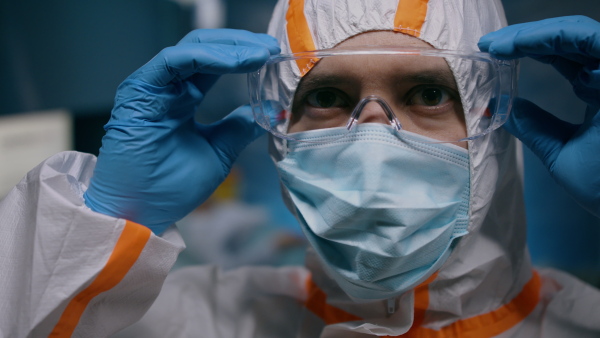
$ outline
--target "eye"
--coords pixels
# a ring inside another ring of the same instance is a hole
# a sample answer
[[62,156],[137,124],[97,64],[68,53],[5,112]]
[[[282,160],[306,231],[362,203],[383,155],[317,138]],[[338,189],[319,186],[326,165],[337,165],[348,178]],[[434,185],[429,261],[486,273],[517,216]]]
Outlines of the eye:
[[448,90],[441,87],[423,87],[425,88],[420,88],[413,92],[409,99],[409,105],[416,105],[432,107],[438,106],[446,103],[453,98],[453,97]]
[[306,96],[306,102],[311,106],[318,108],[331,108],[344,107],[348,105],[341,93],[334,89],[319,89],[313,91]]

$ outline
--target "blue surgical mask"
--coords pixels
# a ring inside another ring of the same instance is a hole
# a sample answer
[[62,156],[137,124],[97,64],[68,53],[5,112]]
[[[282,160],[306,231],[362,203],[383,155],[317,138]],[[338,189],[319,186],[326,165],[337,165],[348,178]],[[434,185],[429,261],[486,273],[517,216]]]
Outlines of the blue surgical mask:
[[[451,252],[456,239],[467,234],[469,195],[469,160],[467,150],[454,145],[433,143],[431,139],[405,131],[397,132],[390,126],[379,124],[360,124],[356,130],[341,139],[335,133],[346,132],[342,127],[308,132],[295,136],[308,142],[289,142],[287,154],[277,165],[280,176],[296,208],[296,213],[304,232],[328,271],[346,293],[356,300],[390,299],[412,289],[440,268]],[[320,143],[309,142],[316,140],[324,141],[330,138],[336,141]]]

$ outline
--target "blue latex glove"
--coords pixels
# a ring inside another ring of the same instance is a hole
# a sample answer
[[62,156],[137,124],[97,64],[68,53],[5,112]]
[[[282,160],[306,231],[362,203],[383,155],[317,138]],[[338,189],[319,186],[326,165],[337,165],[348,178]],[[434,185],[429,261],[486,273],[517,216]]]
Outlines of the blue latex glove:
[[600,23],[584,16],[569,16],[510,26],[484,36],[479,43],[479,48],[500,59],[511,59],[523,57],[530,57],[551,65],[570,81],[577,96],[587,103],[586,118],[582,125],[574,125],[560,120],[529,101],[517,98],[509,119],[504,127],[523,142],[540,158],[555,180],[587,210],[600,218],[600,114],[596,113],[600,110]]
[[156,234],[162,233],[168,226],[181,219],[209,197],[228,174],[234,161],[243,148],[263,133],[263,129],[255,123],[249,106],[242,106],[223,119],[211,125],[202,125],[195,122],[194,117],[198,105],[221,74],[250,72],[258,69],[265,63],[269,56],[280,52],[277,41],[268,35],[232,30],[194,30],[175,46],[164,49],[150,61],[127,78],[118,88],[110,121],[105,127],[106,132],[90,185],[84,196],[86,205],[93,210],[107,215],[127,219],[149,227]]

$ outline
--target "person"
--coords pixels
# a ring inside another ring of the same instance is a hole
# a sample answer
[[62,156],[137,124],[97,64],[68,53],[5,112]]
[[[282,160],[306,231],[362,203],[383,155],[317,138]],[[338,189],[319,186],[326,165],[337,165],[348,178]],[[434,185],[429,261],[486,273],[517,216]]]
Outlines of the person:
[[[500,1],[393,0],[325,1],[280,0],[276,6],[269,30],[270,36],[234,30],[199,30],[186,35],[176,46],[167,48],[120,84],[99,157],[71,152],[57,154],[33,169],[0,204],[2,240],[0,266],[1,333],[6,336],[109,336],[123,329],[121,336],[286,337],[352,337],[375,336],[437,337],[594,337],[600,334],[596,312],[600,303],[599,291],[560,271],[532,268],[525,242],[525,220],[519,174],[516,165],[514,133],[543,160],[555,179],[585,208],[600,218],[599,132],[600,24],[584,16],[566,17],[506,27]],[[184,245],[174,224],[206,199],[227,174],[240,150],[264,131],[252,118],[253,109],[259,123],[273,133],[271,152],[282,179],[284,196],[311,244],[305,267],[248,267],[224,272],[213,266],[191,267],[166,275]],[[499,62],[471,52],[478,47],[499,59],[534,58],[551,64],[572,83],[575,93],[588,104],[587,119],[580,125],[565,124],[525,99],[514,99],[511,115],[506,115],[511,90],[490,95],[489,88],[512,86],[496,79],[510,77],[511,72],[485,72],[490,64],[515,70],[510,61]],[[200,125],[193,121],[194,109],[221,74],[258,71],[268,62],[277,66],[255,76],[265,98],[253,98],[259,105],[241,107],[216,124]],[[330,49],[333,56],[307,53],[305,58],[277,59],[276,55]],[[350,51],[348,55],[334,55],[336,50]]]

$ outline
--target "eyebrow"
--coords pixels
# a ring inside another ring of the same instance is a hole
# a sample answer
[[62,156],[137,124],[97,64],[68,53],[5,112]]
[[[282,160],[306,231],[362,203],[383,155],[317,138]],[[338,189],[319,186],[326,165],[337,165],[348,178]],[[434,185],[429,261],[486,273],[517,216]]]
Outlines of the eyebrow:
[[341,76],[337,74],[327,74],[323,75],[315,75],[302,78],[296,89],[302,89],[301,92],[306,92],[318,88],[330,87],[338,85],[341,83],[349,82],[353,78],[345,76]]
[[453,75],[450,71],[434,70],[427,70],[408,74],[405,76],[401,76],[401,82],[407,82],[423,84],[436,84],[443,85],[450,88],[456,89],[456,83],[455,79]]
[[[396,77],[394,82],[398,83],[433,84],[442,85],[456,90],[456,83],[453,75],[451,71],[429,69],[427,70],[411,72],[401,75],[392,75]],[[347,83],[357,81],[354,77],[343,74],[328,74],[318,75],[319,74],[307,77],[302,79],[298,86],[299,93],[303,93],[311,91],[318,88],[333,87],[338,86],[342,83]]]

